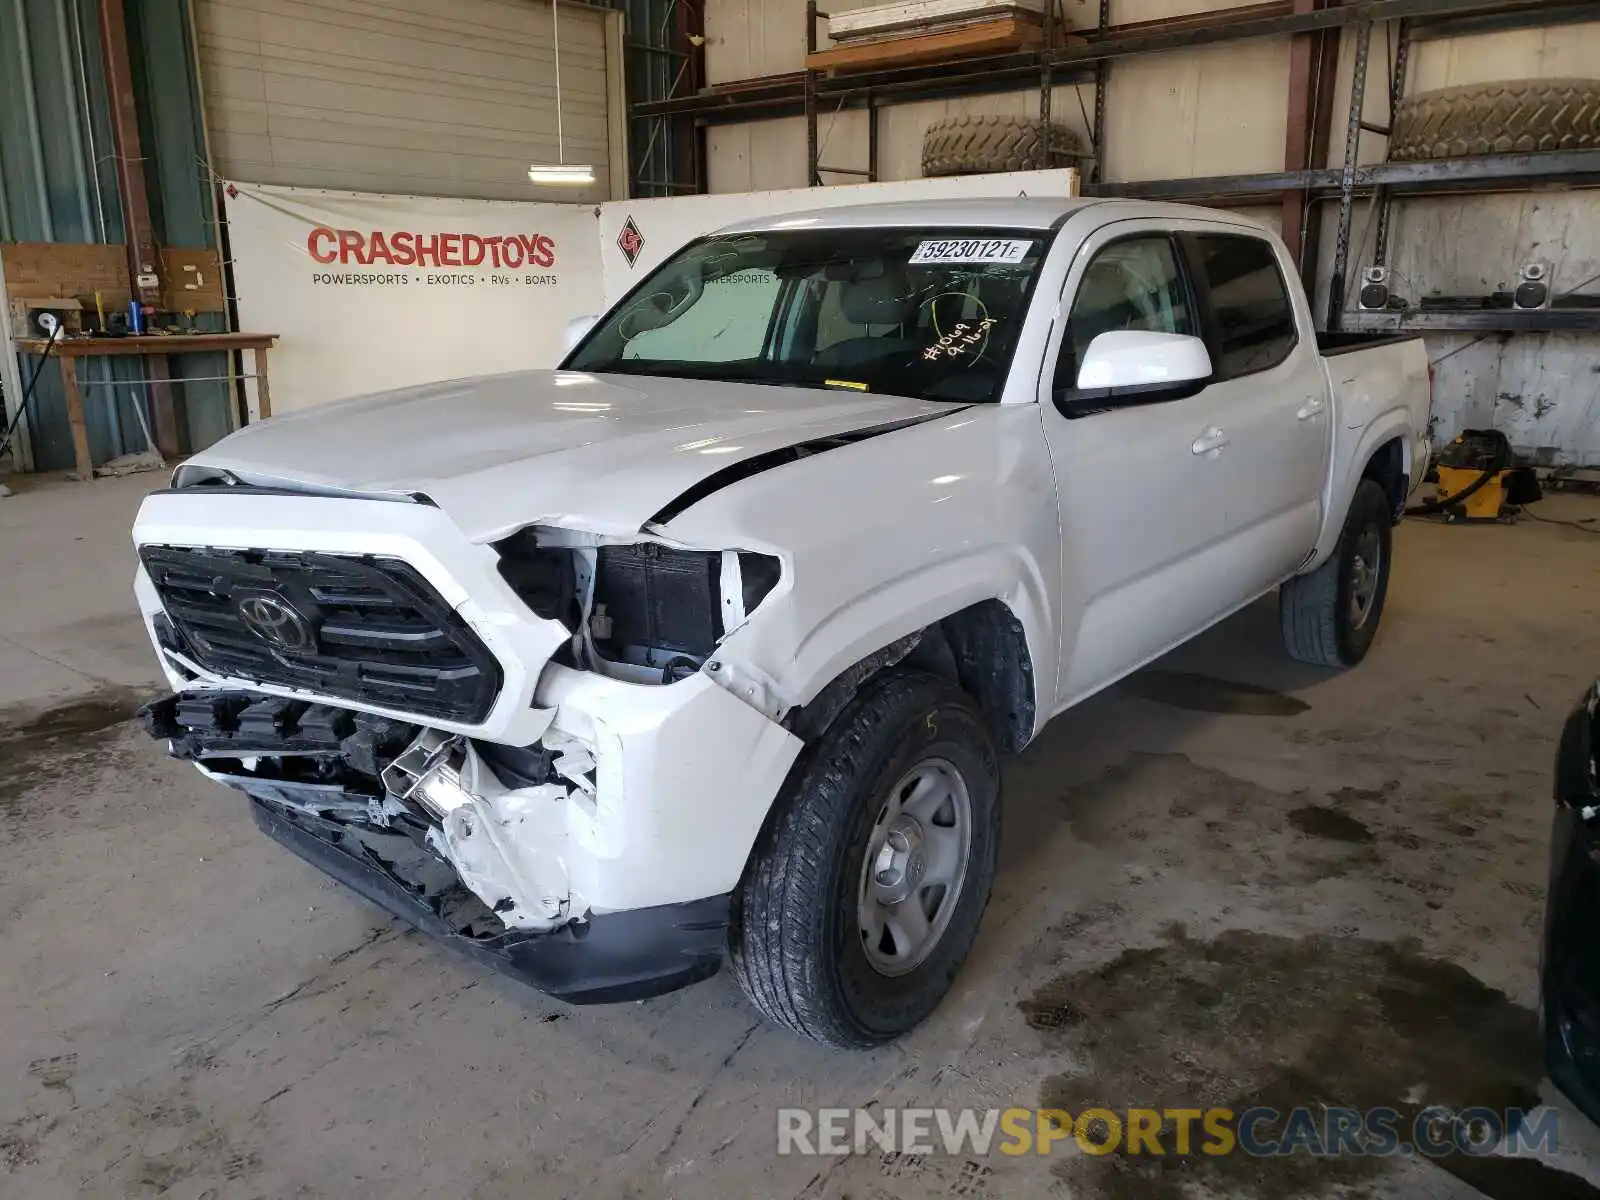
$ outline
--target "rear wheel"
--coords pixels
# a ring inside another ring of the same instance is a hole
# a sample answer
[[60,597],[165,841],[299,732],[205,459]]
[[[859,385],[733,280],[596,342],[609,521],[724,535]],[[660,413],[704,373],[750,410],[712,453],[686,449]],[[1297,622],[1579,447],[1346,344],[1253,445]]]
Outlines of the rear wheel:
[[1338,544],[1332,556],[1315,571],[1288,581],[1280,590],[1280,621],[1286,649],[1295,660],[1318,666],[1346,667],[1358,664],[1367,653],[1379,625],[1386,598],[1392,554],[1392,524],[1389,501],[1379,483],[1365,478],[1357,487]]
[[946,994],[971,945],[992,885],[999,838],[999,778],[997,758],[985,724],[968,697],[940,678],[896,672],[866,686],[807,753],[781,794],[738,891],[730,943],[733,971],[750,1001],[769,1019],[820,1042],[847,1047],[871,1046],[900,1036],[926,1018]]

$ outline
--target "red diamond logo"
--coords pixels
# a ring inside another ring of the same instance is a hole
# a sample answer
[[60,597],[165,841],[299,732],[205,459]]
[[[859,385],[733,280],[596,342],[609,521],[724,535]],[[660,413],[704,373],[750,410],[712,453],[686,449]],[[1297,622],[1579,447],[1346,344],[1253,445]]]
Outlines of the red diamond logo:
[[635,264],[645,244],[645,239],[630,216],[626,219],[617,239],[617,244],[630,268]]

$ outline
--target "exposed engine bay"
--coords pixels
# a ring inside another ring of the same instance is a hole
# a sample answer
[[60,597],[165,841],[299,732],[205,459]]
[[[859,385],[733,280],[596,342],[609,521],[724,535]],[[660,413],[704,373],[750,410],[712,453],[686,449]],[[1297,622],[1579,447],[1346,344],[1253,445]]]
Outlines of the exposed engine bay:
[[699,671],[723,637],[739,627],[780,581],[781,569],[776,557],[747,551],[706,551],[682,549],[653,540],[615,543],[561,529],[527,528],[496,544],[500,574],[537,616],[558,621],[574,635],[566,654],[556,661],[638,683],[671,683]]

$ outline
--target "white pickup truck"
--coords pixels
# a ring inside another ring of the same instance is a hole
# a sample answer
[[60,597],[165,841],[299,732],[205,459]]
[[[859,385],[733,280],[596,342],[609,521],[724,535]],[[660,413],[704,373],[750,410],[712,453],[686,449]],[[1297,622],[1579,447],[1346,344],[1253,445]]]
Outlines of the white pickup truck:
[[1328,667],[1355,665],[1368,650],[1384,607],[1393,525],[1426,467],[1430,372],[1420,340],[1321,349],[1292,261],[1272,233],[1229,213],[1134,202],[1021,198],[843,208],[743,224],[691,243],[583,332],[560,369],[438,383],[301,412],[245,428],[183,465],[137,516],[137,598],[174,694],[147,707],[148,729],[213,779],[244,792],[262,830],[394,913],[555,995],[579,1002],[641,997],[703,979],[728,960],[748,997],[769,1018],[826,1043],[867,1046],[906,1032],[938,1005],[972,944],[997,866],[1001,753],[1021,751],[1054,716],[1276,588],[1289,654]]

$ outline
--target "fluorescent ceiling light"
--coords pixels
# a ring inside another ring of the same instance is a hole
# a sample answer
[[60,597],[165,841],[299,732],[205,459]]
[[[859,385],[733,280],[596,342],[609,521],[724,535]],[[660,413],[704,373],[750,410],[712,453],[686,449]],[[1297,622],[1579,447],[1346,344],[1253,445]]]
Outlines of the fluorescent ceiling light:
[[593,167],[586,164],[536,164],[529,165],[528,177],[534,184],[557,186],[583,186],[592,185],[595,181]]
[[558,160],[555,164],[537,163],[530,165],[528,175],[531,182],[537,185],[564,186],[587,186],[595,184],[593,167],[586,164],[569,164],[565,163],[559,35],[558,0],[551,0],[555,104]]

